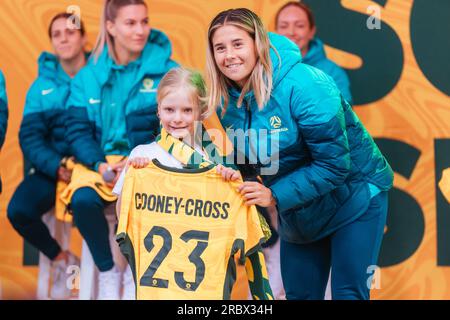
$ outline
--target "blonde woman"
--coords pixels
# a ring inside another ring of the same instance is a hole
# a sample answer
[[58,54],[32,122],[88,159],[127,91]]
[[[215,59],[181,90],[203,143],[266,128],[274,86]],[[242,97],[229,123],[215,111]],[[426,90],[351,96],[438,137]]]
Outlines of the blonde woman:
[[[283,36],[267,33],[259,17],[249,9],[241,8],[221,12],[212,20],[208,32],[207,64],[208,70],[210,107],[217,107],[224,127],[242,130],[247,133],[234,148],[256,162],[256,167],[260,169],[263,182],[244,182],[239,189],[249,204],[264,207],[276,205],[278,212],[279,232],[281,239],[281,271],[287,299],[323,299],[330,269],[332,265],[332,299],[369,299],[367,268],[377,263],[387,212],[387,192],[392,186],[393,172],[368,133],[342,96],[331,78],[318,69],[301,63],[301,57],[298,47]],[[270,173],[269,167],[278,169]]]
[[[126,162],[126,157],[135,146],[153,142],[159,130],[159,122],[156,115],[156,88],[160,80],[168,70],[177,65],[171,58],[171,43],[165,34],[150,27],[147,6],[144,0],[107,0],[104,4],[101,29],[93,55],[88,64],[74,80],[71,90],[68,115],[66,137],[72,148],[76,159],[88,169],[97,172],[102,184],[107,187],[109,194]],[[102,197],[102,190],[88,185],[84,186],[78,185],[69,200],[75,221],[91,252],[95,263],[100,271],[99,282],[99,299],[119,299],[121,274],[114,264],[109,241],[109,232],[104,210],[111,197]],[[134,299],[134,287],[131,273],[127,272],[124,277],[124,299]],[[108,163],[106,157],[117,156],[123,161]]]

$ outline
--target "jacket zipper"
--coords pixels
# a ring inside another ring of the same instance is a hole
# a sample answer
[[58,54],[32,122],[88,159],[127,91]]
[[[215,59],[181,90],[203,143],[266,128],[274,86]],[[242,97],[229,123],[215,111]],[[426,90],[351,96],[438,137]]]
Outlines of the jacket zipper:
[[251,141],[251,130],[252,124],[251,126],[252,118],[252,113],[250,109],[250,106],[247,100],[245,99],[244,98],[244,103],[246,111],[246,118],[247,122],[246,139],[247,139],[246,148],[248,148],[248,155],[247,160],[250,161],[252,150]]
[[246,111],[247,128],[247,130],[249,130],[251,129],[251,125],[252,115],[248,102],[245,98],[244,101],[244,103]]

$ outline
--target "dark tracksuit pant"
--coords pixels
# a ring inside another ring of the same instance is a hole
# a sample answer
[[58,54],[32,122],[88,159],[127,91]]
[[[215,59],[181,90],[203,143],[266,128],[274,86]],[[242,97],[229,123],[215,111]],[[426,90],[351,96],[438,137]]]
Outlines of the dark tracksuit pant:
[[329,236],[317,241],[306,244],[298,244],[281,241],[281,271],[287,299],[294,300],[303,300],[308,299],[323,300],[331,266],[332,271],[331,282],[332,298],[349,300],[358,299],[368,300],[370,296],[370,280],[373,275],[373,268],[377,263],[386,221],[388,200],[386,192],[381,192],[370,200],[369,207],[363,215],[351,223],[339,229]]
[[[46,255],[49,259],[54,260],[61,250],[60,246],[50,234],[49,230],[42,220],[42,216],[55,205],[56,184],[55,180],[37,171],[35,174],[26,176],[14,193],[8,206],[7,213],[8,218],[15,230],[30,243]],[[100,271],[107,271],[114,266],[109,240],[109,234],[108,225],[103,211],[105,203],[92,188],[81,188],[74,193],[72,200],[72,209],[74,217],[74,221],[83,237],[86,241],[93,256],[95,262]]]

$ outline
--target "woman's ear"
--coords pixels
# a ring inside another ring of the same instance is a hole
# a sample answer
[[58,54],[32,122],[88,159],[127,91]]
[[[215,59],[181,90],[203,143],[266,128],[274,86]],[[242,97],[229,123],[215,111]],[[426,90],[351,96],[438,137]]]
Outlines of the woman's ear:
[[107,20],[109,21],[106,21],[106,27],[107,31],[111,36],[115,37],[116,35],[115,23],[111,21]]
[[312,40],[315,36],[316,32],[316,26],[314,26],[311,31],[311,38]]
[[82,38],[81,42],[82,40],[82,47],[85,48],[87,44],[87,36],[85,35],[83,35]]

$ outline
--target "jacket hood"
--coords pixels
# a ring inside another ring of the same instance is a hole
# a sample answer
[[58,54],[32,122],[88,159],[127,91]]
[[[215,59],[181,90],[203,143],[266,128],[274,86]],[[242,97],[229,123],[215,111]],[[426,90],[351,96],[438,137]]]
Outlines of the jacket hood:
[[[273,75],[272,74],[273,82],[273,88],[275,88],[291,69],[295,65],[302,62],[301,54],[299,49],[294,43],[284,36],[279,35],[268,31],[268,35],[271,46],[270,51],[270,57],[272,65]],[[241,91],[233,87],[229,91],[230,95],[234,97],[239,97]],[[246,94],[246,98],[254,95],[252,90]]]
[[303,60],[304,63],[311,65],[315,65],[321,60],[327,59],[326,58],[326,54],[324,48],[323,42],[319,39],[315,38],[310,41],[309,45],[309,49],[306,55]]
[[54,81],[61,83],[70,82],[70,77],[65,73],[60,64],[58,58],[54,54],[47,52],[43,52],[38,59],[38,76],[47,78]]
[[[152,29],[149,36],[140,58],[141,64],[137,79],[139,79],[146,74],[153,74],[157,75],[166,73],[168,69],[170,69],[171,62],[172,48],[169,38],[162,32],[156,29]],[[95,61],[95,57],[92,56],[89,61],[95,76],[101,85],[106,83],[110,75],[114,62],[110,56],[108,48],[106,48],[99,57],[97,61]]]
[[270,56],[272,64],[273,72],[273,84],[275,88],[291,69],[295,65],[302,62],[302,58],[301,53],[298,47],[290,40],[286,37],[273,33],[268,33],[270,42],[273,48],[270,49]]

